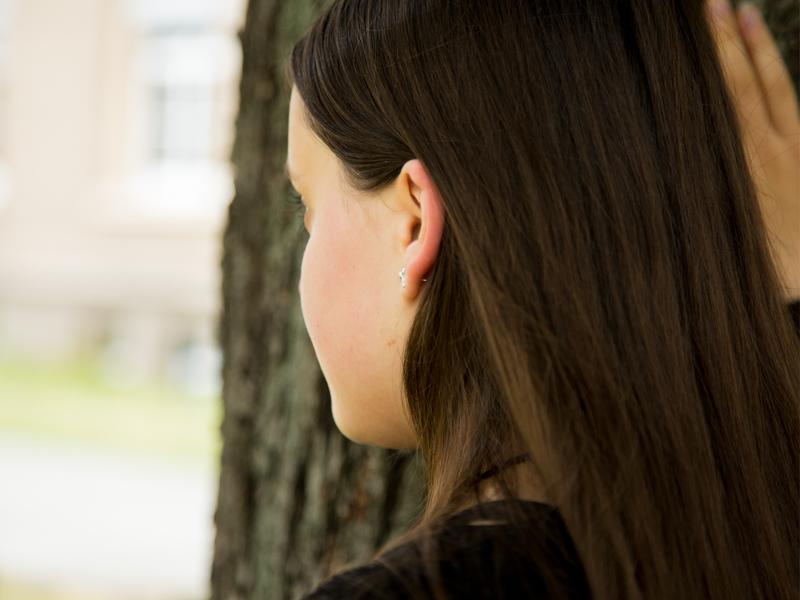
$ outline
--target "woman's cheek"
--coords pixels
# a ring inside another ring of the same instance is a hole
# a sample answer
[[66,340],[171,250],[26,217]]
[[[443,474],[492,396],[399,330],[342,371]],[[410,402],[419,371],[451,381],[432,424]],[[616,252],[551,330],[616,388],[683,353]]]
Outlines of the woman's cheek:
[[320,328],[325,322],[325,316],[323,312],[325,305],[319,292],[321,288],[320,279],[325,277],[324,272],[320,272],[320,263],[316,255],[314,239],[310,238],[306,246],[301,263],[299,283],[299,291],[302,315],[308,333],[318,358],[320,354],[319,341],[323,333]]
[[309,238],[301,263],[299,289],[302,315],[318,361],[325,377],[331,387],[337,385],[339,355],[348,345],[346,334],[349,323],[346,323],[348,307],[341,302],[345,294],[344,288],[348,283],[338,266],[340,262],[340,251],[333,240],[329,243],[325,243],[324,232],[318,231]]

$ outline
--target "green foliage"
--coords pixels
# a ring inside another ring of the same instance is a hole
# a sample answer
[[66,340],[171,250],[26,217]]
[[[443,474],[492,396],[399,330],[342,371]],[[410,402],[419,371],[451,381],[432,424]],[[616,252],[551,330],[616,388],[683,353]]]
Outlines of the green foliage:
[[164,382],[154,381],[128,388],[115,387],[104,375],[94,357],[79,357],[67,362],[50,364],[18,360],[3,360],[0,365],[0,436],[3,431],[41,437],[90,443],[101,447],[149,453],[160,456],[216,462],[220,445],[218,432],[222,409],[216,397],[198,398],[188,396]]

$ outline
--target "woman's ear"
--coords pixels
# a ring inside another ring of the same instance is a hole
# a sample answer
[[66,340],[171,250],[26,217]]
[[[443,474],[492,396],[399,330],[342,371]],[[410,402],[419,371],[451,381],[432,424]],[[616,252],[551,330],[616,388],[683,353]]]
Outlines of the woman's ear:
[[407,300],[414,300],[419,293],[421,286],[426,284],[423,280],[432,269],[438,255],[444,224],[444,208],[439,191],[420,160],[412,159],[405,163],[401,171],[400,176],[409,197],[419,208],[414,212],[419,216],[414,218],[413,229],[414,233],[408,236],[409,242],[405,249],[404,262],[406,284],[402,291]]

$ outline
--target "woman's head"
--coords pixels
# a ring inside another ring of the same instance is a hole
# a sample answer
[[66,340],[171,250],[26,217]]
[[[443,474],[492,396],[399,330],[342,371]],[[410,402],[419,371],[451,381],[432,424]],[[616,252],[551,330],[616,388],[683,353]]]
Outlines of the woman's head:
[[302,262],[299,289],[305,323],[331,394],[333,417],[339,429],[354,441],[396,448],[416,447],[416,440],[406,414],[402,382],[402,354],[426,276],[436,259],[444,217],[438,193],[419,160],[411,158],[402,165],[399,175],[378,193],[359,193],[346,182],[338,157],[312,132],[301,96],[293,89],[290,98],[287,171],[305,206],[304,223],[309,235]]
[[[293,107],[303,106],[308,125],[331,165],[324,191],[325,228],[311,226],[301,285],[305,317],[345,432],[345,411],[364,409],[395,427],[403,410],[428,466],[427,524],[469,499],[475,474],[523,450],[532,454],[531,476],[542,482],[542,497],[557,507],[570,531],[596,597],[777,595],[790,590],[796,522],[797,496],[786,492],[798,485],[797,343],[783,310],[780,282],[771,262],[733,111],[700,2],[581,0],[489,2],[344,0],[331,3],[294,49],[289,64]],[[415,201],[412,165],[418,165],[420,191],[429,177],[431,214],[443,220],[415,276],[428,278],[415,294],[399,295],[397,273],[406,263],[412,224],[426,219]],[[398,214],[379,206],[384,198],[401,198]],[[397,361],[401,363],[400,390],[391,391]],[[387,328],[379,311],[403,318]],[[354,283],[341,281],[354,268],[363,270]]]

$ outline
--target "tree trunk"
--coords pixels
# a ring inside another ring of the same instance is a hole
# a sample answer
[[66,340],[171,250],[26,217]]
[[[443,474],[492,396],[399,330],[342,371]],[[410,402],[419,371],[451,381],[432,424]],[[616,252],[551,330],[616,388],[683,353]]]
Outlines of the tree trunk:
[[230,206],[223,250],[223,306],[218,334],[223,353],[223,443],[219,491],[214,519],[217,531],[211,577],[213,599],[293,599],[348,562],[364,560],[389,537],[408,525],[421,503],[420,469],[413,455],[352,444],[339,433],[332,420],[329,395],[302,320],[297,289],[303,237],[301,220],[287,207],[282,168],[285,159],[289,93],[281,72],[291,44],[301,35],[322,4],[313,0],[251,0],[240,36],[243,52],[240,104],[232,160],[235,167],[235,196]]

